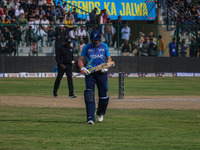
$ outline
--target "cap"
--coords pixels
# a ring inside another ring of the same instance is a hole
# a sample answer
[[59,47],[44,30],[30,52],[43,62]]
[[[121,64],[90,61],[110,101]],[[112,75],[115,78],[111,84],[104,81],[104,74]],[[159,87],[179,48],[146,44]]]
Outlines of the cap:
[[144,33],[140,32],[139,32],[140,35]]
[[92,40],[96,41],[97,40],[101,40],[101,33],[97,30],[93,30],[90,35],[90,40]]

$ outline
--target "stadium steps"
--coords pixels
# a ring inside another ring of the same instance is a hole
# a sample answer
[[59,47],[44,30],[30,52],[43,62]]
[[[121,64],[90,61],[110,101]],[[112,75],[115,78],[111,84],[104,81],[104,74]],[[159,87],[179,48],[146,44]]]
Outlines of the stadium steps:
[[118,50],[118,49],[113,47],[109,47],[109,51],[112,57],[113,56],[121,56],[122,55],[120,50]]
[[[38,56],[55,56],[55,50],[54,46],[48,47],[47,47],[45,43],[44,46],[45,47],[41,47],[40,43],[39,42],[38,47],[39,47]],[[29,47],[23,46],[19,46],[18,51],[18,56],[29,56],[30,49],[30,45]],[[117,49],[113,47],[109,47],[109,49],[111,56],[121,56],[121,51],[118,52],[118,49]]]
[[[55,52],[55,48],[53,46],[51,47],[45,47],[47,46],[41,47],[39,43],[38,48],[39,46],[38,52],[38,56],[54,56]],[[27,47],[23,46],[19,46],[18,51],[18,56],[29,56],[30,50],[30,46]]]
[[[164,30],[166,29],[162,27],[164,26],[158,26],[158,31],[161,36],[162,34],[162,38],[164,41],[166,47],[170,42],[172,37],[171,38],[170,31]],[[164,57],[169,57],[169,52],[168,47],[163,56]],[[160,24],[162,24],[162,21],[160,20],[157,22]]]

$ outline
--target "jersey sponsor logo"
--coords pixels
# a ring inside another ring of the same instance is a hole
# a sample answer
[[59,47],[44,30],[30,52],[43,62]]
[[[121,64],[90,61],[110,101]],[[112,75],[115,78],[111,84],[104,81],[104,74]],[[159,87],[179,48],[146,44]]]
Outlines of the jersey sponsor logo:
[[94,52],[94,50],[93,49],[89,49],[88,52]]
[[106,50],[102,48],[98,50],[100,51],[98,52],[104,51]]
[[98,58],[104,59],[105,58],[103,54],[98,54],[100,55],[90,55],[91,58],[96,59],[100,59]]

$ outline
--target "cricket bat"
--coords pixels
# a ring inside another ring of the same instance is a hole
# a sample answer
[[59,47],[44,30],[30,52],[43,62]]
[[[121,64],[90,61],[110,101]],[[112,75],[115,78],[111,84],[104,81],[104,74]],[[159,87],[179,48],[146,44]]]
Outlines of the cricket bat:
[[[91,73],[93,73],[101,70],[107,68],[114,67],[115,66],[115,62],[113,61],[110,62],[101,64],[92,68],[90,68],[87,70]],[[80,73],[74,76],[75,77],[80,75],[83,73]],[[86,75],[85,73],[84,75]]]
[[99,65],[92,68],[87,69],[91,72],[89,73],[93,73],[101,70],[107,68],[114,67],[115,66],[115,62],[113,61],[105,63]]

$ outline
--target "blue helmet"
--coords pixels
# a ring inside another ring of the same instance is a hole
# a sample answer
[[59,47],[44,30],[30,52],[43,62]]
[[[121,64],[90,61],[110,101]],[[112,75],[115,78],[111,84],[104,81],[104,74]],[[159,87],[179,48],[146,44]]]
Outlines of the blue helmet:
[[91,41],[94,40],[94,41],[101,40],[101,33],[97,30],[93,30],[90,35],[90,39]]

